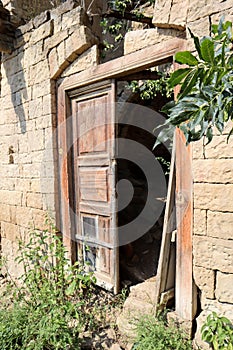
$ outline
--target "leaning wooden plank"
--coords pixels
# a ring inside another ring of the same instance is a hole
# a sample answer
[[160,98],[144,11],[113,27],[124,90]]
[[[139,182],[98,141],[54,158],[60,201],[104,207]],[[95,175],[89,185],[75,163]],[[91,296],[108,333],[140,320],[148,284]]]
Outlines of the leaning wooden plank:
[[[171,161],[170,172],[168,188],[167,199],[165,211],[163,230],[160,254],[156,279],[155,305],[159,306],[158,305],[160,302],[161,293],[165,292],[167,288],[168,277],[169,273],[169,266],[175,268],[175,260],[173,265],[170,260],[171,250],[171,244],[172,232],[174,229],[175,209],[174,205],[175,199],[175,169],[174,171],[175,165],[175,139],[174,137],[172,154]],[[171,284],[170,286],[168,287],[172,288]],[[171,283],[169,280],[169,285]]]
[[196,311],[196,299],[194,296],[194,287],[192,272],[192,232],[193,210],[193,206],[192,189],[193,185],[192,174],[192,166],[191,168],[192,158],[191,145],[186,146],[186,140],[181,130],[177,128],[176,135],[176,184],[177,232],[176,266],[176,312],[178,316],[185,320],[192,320]]

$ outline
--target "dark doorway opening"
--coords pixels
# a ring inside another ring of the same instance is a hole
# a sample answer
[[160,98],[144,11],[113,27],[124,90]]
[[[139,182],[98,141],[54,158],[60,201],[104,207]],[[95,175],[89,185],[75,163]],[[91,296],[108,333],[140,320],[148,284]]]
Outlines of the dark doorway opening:
[[[118,211],[118,228],[126,225],[137,218],[143,210],[148,200],[148,191],[154,191],[154,197],[159,193],[158,188],[168,184],[169,174],[169,166],[171,159],[171,150],[168,146],[162,144],[153,149],[156,138],[153,130],[156,126],[156,120],[150,119],[148,124],[144,127],[144,123],[147,123],[145,114],[150,113],[153,115],[153,111],[162,114],[161,109],[168,101],[173,100],[174,96],[166,97],[163,93],[157,92],[156,96],[152,98],[144,99],[140,96],[140,91],[136,89],[132,92],[132,84],[136,84],[140,86],[153,79],[159,79],[158,71],[152,69],[139,73],[134,76],[125,77],[117,81],[117,101],[121,111],[117,113],[118,122],[117,137],[125,140],[125,147],[127,147],[127,139],[140,145],[141,154],[137,154],[139,158],[146,158],[148,153],[152,154],[162,169],[164,179],[161,185],[161,175],[155,179],[152,188],[148,189],[147,178],[142,168],[129,159],[117,158],[117,182],[124,180],[131,184],[132,192],[132,198],[129,203]],[[148,229],[144,232],[136,239],[121,246],[119,252],[119,258],[120,278],[121,286],[130,286],[144,281],[156,275],[160,253],[163,227],[166,198],[166,194],[160,199],[161,203],[159,216],[155,208],[151,207],[148,217],[142,220],[148,220]],[[142,127],[135,125],[134,120],[135,117],[143,119],[141,123]],[[118,201],[121,201],[120,195],[128,190],[124,188],[118,192]],[[170,68],[170,63],[159,67],[163,71]],[[135,105],[140,105],[141,107],[139,111]]]

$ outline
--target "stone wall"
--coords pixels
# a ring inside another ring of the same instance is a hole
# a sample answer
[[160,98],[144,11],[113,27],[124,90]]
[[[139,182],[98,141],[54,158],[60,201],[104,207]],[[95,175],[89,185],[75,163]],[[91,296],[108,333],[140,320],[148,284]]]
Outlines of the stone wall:
[[[68,76],[98,63],[98,38],[92,33],[97,33],[87,16],[78,5],[78,1],[68,0],[58,8],[44,12],[23,26],[19,27],[16,33],[15,49],[11,54],[3,54],[1,69],[1,91],[0,106],[2,111],[0,121],[0,232],[2,253],[8,258],[10,273],[15,274],[21,272],[16,269],[13,260],[16,255],[17,246],[16,239],[27,235],[29,226],[43,227],[46,213],[55,215],[56,175],[54,171],[55,157],[54,159],[53,129],[56,125],[55,82],[58,78]],[[232,238],[233,216],[233,155],[232,150],[233,138],[226,145],[226,135],[216,135],[211,143],[203,149],[202,143],[193,144],[194,210],[193,253],[194,269],[194,280],[198,287],[201,304],[200,314],[198,318],[198,329],[208,313],[213,310],[226,315],[233,321],[233,300],[232,296],[233,274],[233,242]],[[188,47],[192,50],[192,44],[187,31],[187,25],[197,35],[202,36],[209,33],[211,23],[218,21],[221,15],[225,14],[227,19],[233,20],[233,0],[194,0],[157,0],[153,21],[157,28],[128,33],[125,40],[125,54],[135,51],[172,37],[186,36]],[[5,0],[9,7],[20,3]]]
[[[31,19],[43,12],[57,7],[68,0],[2,0],[3,6],[11,12],[12,20],[16,25],[21,25],[27,23]],[[76,6],[82,6],[84,9],[89,10],[95,14],[100,12],[98,8],[102,8],[102,0],[99,0],[92,2],[92,0],[73,0]]]
[[[213,140],[208,146],[203,147],[203,141],[193,144],[194,214],[193,249],[193,258],[194,266],[193,270],[195,282],[199,290],[200,306],[199,315],[197,319],[197,329],[196,340],[202,349],[209,347],[201,341],[200,328],[209,313],[214,310],[219,314],[228,316],[233,322],[233,204],[233,137],[227,145],[227,133],[233,125],[229,125],[223,136],[216,133]],[[197,36],[202,37],[210,33],[211,24],[217,23],[223,14],[226,20],[233,21],[233,0],[224,1],[210,0],[195,1],[185,0],[158,0],[155,9],[153,21],[159,29],[182,30],[186,28],[187,48],[193,50],[193,45],[186,27],[189,27]]]
[[75,1],[69,0],[58,8],[43,13],[26,24],[18,28],[16,33],[15,48],[12,54],[3,54],[2,59],[1,72],[2,76],[0,106],[1,110],[0,127],[0,227],[1,247],[3,255],[7,257],[10,271],[13,275],[20,273],[19,269],[15,267],[14,259],[16,255],[17,245],[17,238],[22,237],[28,234],[29,227],[33,226],[43,228],[46,214],[55,215],[55,183],[54,162],[53,127],[56,123],[55,86],[55,78],[72,74],[98,63],[97,39],[93,33],[88,19]]
[[216,311],[218,314],[225,315],[233,321],[233,244],[233,206],[232,202],[233,194],[233,141],[232,137],[227,145],[227,135],[217,135],[216,133],[212,142],[204,148],[201,141],[193,145],[193,165],[194,187],[194,228],[193,237],[194,279],[199,290],[199,294],[201,303],[201,313],[197,319],[198,331],[197,338],[204,349],[204,345],[200,341],[200,328],[207,315],[212,311]]

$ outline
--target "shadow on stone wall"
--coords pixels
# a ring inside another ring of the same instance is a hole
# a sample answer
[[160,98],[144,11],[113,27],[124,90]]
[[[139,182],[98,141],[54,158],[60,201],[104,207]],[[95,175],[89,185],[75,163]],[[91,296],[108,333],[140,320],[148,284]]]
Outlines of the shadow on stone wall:
[[[25,76],[25,69],[23,64],[24,56],[24,47],[25,43],[21,41],[21,52],[19,53],[14,52],[10,55],[3,55],[3,65],[8,83],[10,87],[11,95],[11,100],[16,116],[18,117],[21,133],[26,133],[27,129],[25,105],[25,102],[28,101],[28,94]],[[17,32],[17,36],[21,36],[21,34],[18,28]],[[2,91],[2,95],[4,95],[4,91]]]

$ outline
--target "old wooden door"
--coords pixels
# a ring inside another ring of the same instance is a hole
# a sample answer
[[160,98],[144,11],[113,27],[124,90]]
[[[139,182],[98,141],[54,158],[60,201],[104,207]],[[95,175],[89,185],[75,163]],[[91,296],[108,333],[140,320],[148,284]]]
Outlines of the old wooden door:
[[116,221],[115,176],[116,171],[115,152],[115,113],[114,109],[115,93],[115,88],[114,81],[110,80],[74,90],[70,94],[71,102],[73,145],[73,171],[74,210],[75,214],[74,219],[75,233],[77,244],[78,259],[82,259],[89,265],[89,269],[95,272],[95,276],[97,280],[97,284],[102,286],[106,289],[118,292],[119,281],[118,262],[117,225]]

